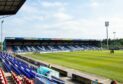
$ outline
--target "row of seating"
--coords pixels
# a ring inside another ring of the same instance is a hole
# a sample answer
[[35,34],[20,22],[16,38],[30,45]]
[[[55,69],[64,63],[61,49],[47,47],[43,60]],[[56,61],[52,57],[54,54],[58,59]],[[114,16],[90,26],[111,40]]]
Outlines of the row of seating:
[[[26,77],[25,76],[22,79],[19,79],[19,77],[14,72],[11,72],[12,73],[12,76],[15,81],[16,84],[34,84],[33,80],[31,80]],[[21,77],[20,78],[21,78]]]
[[0,67],[0,84],[8,84],[7,80],[2,69]]
[[11,72],[12,76],[13,79],[16,84],[22,84],[21,78],[20,80],[14,72]]
[[34,84],[33,80],[31,80],[24,76],[23,81],[24,84]]
[[[6,64],[4,60],[3,59],[3,63],[5,66],[6,70],[12,74],[12,77],[15,83],[18,84],[34,84],[33,81],[24,76],[24,78],[23,79],[19,79],[17,75],[12,71],[11,71],[10,67]],[[13,69],[15,69],[16,74],[18,71],[17,69],[13,67]],[[6,82],[5,84],[7,84]],[[9,63],[10,65],[10,62]],[[21,72],[19,72],[19,73],[20,73]],[[21,77],[20,76],[20,78],[21,78]]]
[[10,51],[10,49],[14,52],[18,53],[25,52],[45,52],[58,51],[70,51],[83,50],[95,50],[100,49],[98,47],[90,45],[51,45],[53,46],[49,45],[44,45],[46,46],[9,46],[7,50]]
[[[37,79],[41,79],[38,81],[43,82],[39,84],[64,84],[65,82],[59,79],[60,80],[53,78],[50,79],[48,78],[43,75],[37,73],[36,70],[35,70],[26,63],[21,61],[18,59],[17,59],[14,57],[8,54],[1,52],[0,53],[0,59],[1,59],[6,70],[11,73],[12,72],[13,72],[18,75],[22,77],[24,76],[27,77],[27,78],[32,80],[32,79],[36,80]],[[36,84],[35,81],[34,83]]]

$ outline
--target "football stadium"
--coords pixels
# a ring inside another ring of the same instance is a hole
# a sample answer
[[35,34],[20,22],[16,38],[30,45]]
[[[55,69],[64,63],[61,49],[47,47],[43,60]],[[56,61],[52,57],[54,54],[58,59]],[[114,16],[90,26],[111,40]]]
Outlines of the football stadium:
[[[62,7],[64,6],[74,4],[73,8],[79,9],[77,5],[82,5],[86,7],[85,4],[79,3],[82,1],[73,1],[73,0],[66,2],[65,0],[63,5],[59,2],[53,2],[56,0],[50,2],[42,0],[33,1],[27,0],[0,0],[0,13],[1,27],[0,58],[0,84],[123,84],[123,38],[121,33],[117,39],[116,37],[116,32],[113,32],[113,36],[111,39],[109,28],[108,30],[109,25],[109,21],[104,21],[104,27],[106,27],[106,36],[102,39],[99,34],[104,32],[100,29],[94,29],[95,33],[92,35],[89,28],[86,33],[84,33],[85,37],[78,37],[80,31],[73,29],[73,33],[67,31],[67,35],[64,35],[66,30],[60,28],[61,24],[65,24],[65,28],[69,29],[68,24],[69,24],[71,29],[74,24],[76,28],[80,26],[79,22],[65,22],[71,20],[68,16],[63,14],[59,14],[61,20],[55,22],[60,22],[54,26],[53,22],[56,19],[51,18],[50,25],[47,25],[48,21],[46,20],[47,23],[43,22],[46,18],[41,18],[39,7],[45,8],[41,10],[46,12],[44,12],[49,18],[53,11],[58,11],[55,9],[59,6],[60,13],[66,10]],[[93,11],[97,7],[98,9],[99,4],[93,0],[88,0],[93,2],[90,8],[94,8]],[[89,27],[95,26],[92,20]],[[54,37],[47,31],[52,31],[55,36]],[[62,37],[60,37],[59,31],[63,31]],[[39,32],[40,34],[42,30],[41,36],[35,36]],[[81,17],[78,13],[78,17],[76,14],[76,19]],[[72,38],[66,37],[69,33]],[[47,13],[49,7],[51,14]],[[36,26],[40,24],[47,24],[42,26]],[[53,14],[53,18],[54,17],[60,18],[59,17]],[[31,27],[26,29],[20,27]],[[27,30],[30,33],[23,33]],[[113,6],[117,2],[112,2]],[[12,27],[17,27],[17,29],[12,29]],[[110,3],[105,1],[103,4]],[[88,14],[82,14],[83,17]],[[99,33],[97,33],[98,30],[102,31]],[[54,34],[53,30],[57,30]],[[68,7],[69,11],[72,9]],[[118,25],[118,19],[114,18],[116,19]],[[10,27],[8,29],[3,27]],[[42,28],[39,27],[44,27],[44,31]],[[8,21],[10,23],[4,23]],[[89,24],[84,27],[88,27]],[[59,27],[58,30],[55,27]],[[90,34],[91,38],[88,38]],[[54,10],[51,9],[55,7]],[[37,27],[35,29],[32,27]],[[26,13],[29,12],[29,15]],[[33,32],[38,31],[37,33]],[[90,2],[86,2],[86,4]],[[64,9],[60,9],[61,7]],[[72,13],[74,12],[69,12]]]

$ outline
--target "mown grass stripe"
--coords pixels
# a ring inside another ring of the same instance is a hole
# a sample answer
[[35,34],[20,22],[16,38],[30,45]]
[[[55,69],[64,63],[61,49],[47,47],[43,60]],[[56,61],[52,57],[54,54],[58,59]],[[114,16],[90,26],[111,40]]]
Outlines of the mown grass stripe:
[[42,60],[47,62],[56,64],[64,66],[70,68],[76,69],[83,72],[86,72],[99,75],[102,76],[112,79],[114,79],[120,82],[123,82],[123,51],[115,51],[115,54],[110,54],[110,52],[108,51],[79,51],[75,52],[66,52],[54,53],[38,54],[26,54],[26,55],[31,57],[35,59]]

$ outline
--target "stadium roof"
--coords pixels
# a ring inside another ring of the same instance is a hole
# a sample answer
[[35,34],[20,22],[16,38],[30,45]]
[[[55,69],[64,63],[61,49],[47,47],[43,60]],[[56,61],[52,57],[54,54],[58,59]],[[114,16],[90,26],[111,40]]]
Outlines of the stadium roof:
[[0,0],[0,15],[11,15],[16,14],[18,10],[19,10],[26,0]]
[[87,41],[98,41],[100,40],[92,39],[73,39],[61,38],[37,38],[25,37],[5,37],[5,40],[47,40],[45,41],[50,40],[61,40],[65,41],[63,40],[68,41],[84,41],[82,40]]

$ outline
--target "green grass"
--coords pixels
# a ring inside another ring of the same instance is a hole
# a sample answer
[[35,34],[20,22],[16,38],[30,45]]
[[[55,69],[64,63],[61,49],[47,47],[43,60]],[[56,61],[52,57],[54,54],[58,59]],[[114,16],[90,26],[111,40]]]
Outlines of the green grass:
[[116,80],[120,82],[123,82],[123,51],[115,51],[115,53],[114,54],[110,54],[109,51],[79,51],[75,52],[69,52],[55,53],[39,54],[26,54],[26,56],[29,56],[35,59],[44,61],[55,64],[64,66],[66,67],[75,69],[80,71],[94,74],[109,78],[113,80]]

